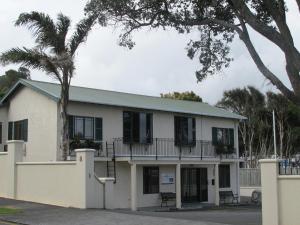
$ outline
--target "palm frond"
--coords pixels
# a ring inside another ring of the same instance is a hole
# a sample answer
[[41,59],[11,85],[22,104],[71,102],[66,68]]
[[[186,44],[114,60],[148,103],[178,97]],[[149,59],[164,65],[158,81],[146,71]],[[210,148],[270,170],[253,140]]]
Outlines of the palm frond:
[[56,79],[60,79],[58,69],[56,65],[52,63],[52,60],[50,56],[49,56],[45,53],[37,49],[28,49],[24,47],[22,49],[20,48],[13,48],[5,52],[0,55],[0,62],[5,65],[9,63],[20,64],[25,67],[27,68],[38,69],[44,71],[48,74],[56,78]]
[[37,43],[42,47],[51,47],[55,53],[61,51],[61,46],[59,43],[56,27],[53,21],[50,17],[50,16],[43,13],[39,12],[32,11],[31,13],[23,13],[19,15],[19,17],[15,23],[16,26],[27,25],[28,29],[31,30],[36,38],[36,43]]
[[66,36],[68,32],[71,22],[69,18],[61,13],[59,15],[58,13],[56,27],[58,39],[58,44],[61,45],[60,49],[64,49],[65,51],[65,44]]
[[77,49],[80,44],[85,41],[89,32],[94,24],[95,24],[97,17],[96,15],[91,15],[83,19],[77,24],[75,33],[72,36],[69,43],[69,48],[70,54],[73,56]]

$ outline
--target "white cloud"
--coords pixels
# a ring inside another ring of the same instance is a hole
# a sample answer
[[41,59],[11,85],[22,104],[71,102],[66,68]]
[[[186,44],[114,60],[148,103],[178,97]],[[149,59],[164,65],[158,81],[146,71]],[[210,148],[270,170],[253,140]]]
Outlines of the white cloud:
[[[117,45],[118,31],[97,26],[92,32],[86,43],[80,47],[76,60],[77,72],[72,84],[97,88],[152,95],[173,91],[181,91],[192,90],[197,93],[207,102],[214,104],[220,99],[224,90],[249,85],[253,85],[262,90],[275,90],[275,88],[266,81],[257,69],[246,50],[242,42],[237,39],[232,46],[232,54],[235,59],[231,66],[220,74],[210,77],[201,83],[197,83],[194,73],[199,65],[197,60],[191,61],[186,55],[185,47],[190,37],[183,35],[179,35],[174,31],[145,31],[135,34],[134,38],[137,44],[133,50],[128,50]],[[31,34],[24,28],[14,27],[13,23],[21,12],[40,11],[47,13],[54,17],[60,12],[71,17],[73,25],[82,18],[85,1],[57,0],[48,1],[32,0],[11,0],[1,4],[0,12],[0,24],[2,32],[0,46],[0,53],[15,46],[33,46]],[[255,44],[267,65],[289,86],[288,80],[284,70],[284,59],[279,51],[262,38],[255,36]],[[295,36],[295,41],[299,39],[300,24],[297,23],[299,12],[292,7],[288,20],[293,28],[292,32]],[[51,81],[47,76],[38,71],[32,71],[32,79]],[[0,67],[0,74],[9,69],[18,67],[10,65],[5,67]]]

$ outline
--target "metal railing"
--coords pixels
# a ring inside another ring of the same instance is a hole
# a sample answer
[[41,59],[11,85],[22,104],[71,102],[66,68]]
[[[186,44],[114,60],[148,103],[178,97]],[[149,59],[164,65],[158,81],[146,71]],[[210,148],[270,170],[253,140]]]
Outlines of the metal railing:
[[279,175],[300,175],[300,162],[298,161],[284,160],[280,162],[279,163],[279,170],[278,168]]
[[166,159],[166,158],[170,159],[193,158],[201,159],[208,158],[215,158],[216,156],[215,149],[211,142],[207,141],[198,140],[192,145],[176,145],[174,139],[160,138],[156,138],[152,139],[151,143],[124,143],[122,138],[117,138],[113,140],[114,146],[114,152],[110,150],[106,154],[110,157],[121,157],[140,158],[149,157],[157,160],[162,158]]

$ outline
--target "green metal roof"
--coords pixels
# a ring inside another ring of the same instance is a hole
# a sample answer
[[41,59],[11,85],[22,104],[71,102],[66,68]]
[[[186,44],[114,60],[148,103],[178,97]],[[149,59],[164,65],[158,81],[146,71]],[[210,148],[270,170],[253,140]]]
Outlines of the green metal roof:
[[[75,86],[71,86],[69,94],[70,101],[114,106],[153,110],[199,115],[224,118],[239,119],[246,119],[245,117],[205,103],[193,102],[191,101],[175,100],[165,98],[141,95],[125,93],[120,92],[96,89]],[[58,102],[60,95],[60,84],[29,80],[20,80],[3,98],[1,101],[2,105],[7,99],[19,86],[23,85],[41,93]]]

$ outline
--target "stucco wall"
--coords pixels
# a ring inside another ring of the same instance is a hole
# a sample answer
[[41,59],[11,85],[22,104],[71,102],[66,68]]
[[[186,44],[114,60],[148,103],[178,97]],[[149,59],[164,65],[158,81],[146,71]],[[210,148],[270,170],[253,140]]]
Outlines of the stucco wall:
[[7,191],[7,182],[5,178],[7,169],[7,161],[8,157],[7,153],[1,152],[0,153],[0,196],[5,196],[5,195]]
[[[8,121],[17,121],[19,120],[28,119],[28,140],[26,144],[26,151],[24,155],[24,161],[55,161],[57,158],[56,152],[57,146],[57,103],[49,98],[34,91],[29,88],[25,87],[20,89],[11,100],[8,109]],[[3,132],[7,133],[7,129]]]
[[278,190],[279,220],[279,224],[282,225],[299,225],[300,221],[300,215],[299,211],[300,207],[300,176],[293,175],[291,176],[279,176],[278,179]]

